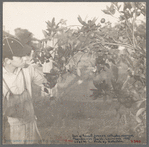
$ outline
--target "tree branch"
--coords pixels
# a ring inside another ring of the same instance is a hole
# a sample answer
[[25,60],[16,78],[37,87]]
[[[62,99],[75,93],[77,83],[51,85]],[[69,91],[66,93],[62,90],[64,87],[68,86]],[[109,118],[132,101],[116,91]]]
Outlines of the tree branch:
[[127,83],[130,78],[130,76],[128,75],[126,80],[123,84],[121,89],[122,91],[125,87]]
[[135,12],[133,18],[133,23],[132,21],[133,25],[133,44],[134,48],[136,48],[135,39],[134,33],[135,25],[136,13],[136,9],[135,7]]
[[77,67],[79,63],[80,62],[82,57],[83,57],[85,53],[84,52],[78,61],[77,63]]
[[127,36],[131,43],[131,46],[133,44],[131,38],[129,36],[128,31],[126,26],[126,32]]

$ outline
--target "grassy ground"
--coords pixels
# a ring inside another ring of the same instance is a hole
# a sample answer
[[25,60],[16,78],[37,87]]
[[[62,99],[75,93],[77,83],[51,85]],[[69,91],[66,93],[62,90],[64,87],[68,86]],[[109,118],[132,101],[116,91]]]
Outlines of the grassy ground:
[[[118,102],[112,102],[110,101],[104,102],[98,99],[93,101],[90,96],[89,88],[93,86],[89,80],[85,80],[82,84],[78,85],[77,82],[78,79],[70,77],[72,80],[65,89],[59,86],[59,99],[54,100],[50,100],[49,97],[40,98],[36,91],[36,99],[34,99],[35,103],[34,102],[35,111],[38,121],[37,120],[38,127],[43,139],[45,139],[45,143],[74,143],[66,140],[72,140],[72,134],[76,135],[79,134],[85,134],[108,135],[113,134],[130,135],[134,135],[130,128],[130,124],[135,125],[135,124],[131,118],[127,117],[127,121],[129,124],[125,124],[124,118],[120,119],[118,113],[117,115],[115,108]],[[128,110],[122,107],[122,112],[127,114]],[[124,140],[124,143],[131,143],[131,139],[127,140]],[[136,139],[136,135],[134,138]],[[143,139],[141,143],[144,141]],[[37,92],[37,87],[36,90]]]
[[[35,112],[37,119],[37,124],[40,132],[45,144],[54,143],[52,144],[74,143],[72,140],[72,135],[90,134],[103,135],[111,135],[109,134],[117,135],[115,134],[122,135],[134,135],[134,137],[130,139],[125,139],[123,140],[126,145],[126,143],[130,144],[131,140],[141,140],[141,143],[145,143],[145,138],[138,138],[134,133],[131,128],[132,128],[136,125],[134,120],[128,114],[129,110],[123,107],[121,108],[120,113],[122,114],[126,114],[127,118],[127,123],[123,117],[120,120],[120,114],[117,114],[115,109],[117,106],[117,102],[109,100],[105,102],[101,99],[94,100],[89,96],[93,93],[89,90],[95,87],[93,85],[91,72],[88,70],[83,70],[80,78],[83,82],[80,84],[78,84],[79,77],[71,74],[64,75],[64,79],[59,81],[57,86],[58,88],[58,97],[54,100],[50,100],[49,96],[45,97],[40,97],[40,87],[33,85],[34,104]],[[134,111],[136,110],[132,108]]]

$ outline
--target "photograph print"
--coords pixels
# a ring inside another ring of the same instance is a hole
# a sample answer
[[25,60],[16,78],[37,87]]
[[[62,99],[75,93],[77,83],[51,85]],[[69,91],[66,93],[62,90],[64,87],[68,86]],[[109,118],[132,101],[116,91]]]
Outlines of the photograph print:
[[2,144],[99,144],[125,144],[144,145],[147,143],[146,110],[146,13],[146,2],[3,2],[3,26],[2,49]]

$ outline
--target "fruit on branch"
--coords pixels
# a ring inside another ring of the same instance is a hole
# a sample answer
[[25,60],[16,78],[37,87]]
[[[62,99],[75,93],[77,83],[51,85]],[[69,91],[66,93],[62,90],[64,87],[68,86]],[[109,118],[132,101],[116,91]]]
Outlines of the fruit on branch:
[[105,23],[105,18],[102,18],[100,22],[103,23]]

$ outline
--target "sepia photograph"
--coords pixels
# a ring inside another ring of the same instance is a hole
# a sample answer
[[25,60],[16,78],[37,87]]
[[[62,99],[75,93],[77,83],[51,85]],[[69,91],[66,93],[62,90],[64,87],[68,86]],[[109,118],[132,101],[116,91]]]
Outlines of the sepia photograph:
[[2,41],[2,145],[29,144],[101,144],[124,144],[143,145],[147,144],[146,103],[146,6],[146,2],[3,2]]

